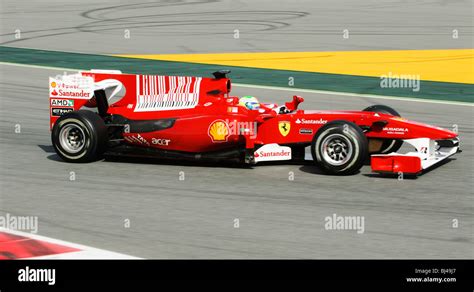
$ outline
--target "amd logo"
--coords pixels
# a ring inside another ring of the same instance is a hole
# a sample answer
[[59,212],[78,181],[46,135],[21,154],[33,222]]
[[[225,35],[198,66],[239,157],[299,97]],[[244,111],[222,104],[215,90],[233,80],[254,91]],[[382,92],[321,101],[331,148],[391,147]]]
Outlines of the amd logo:
[[51,103],[50,101],[51,106],[70,106],[68,107],[74,106],[74,100],[62,99],[51,99]]

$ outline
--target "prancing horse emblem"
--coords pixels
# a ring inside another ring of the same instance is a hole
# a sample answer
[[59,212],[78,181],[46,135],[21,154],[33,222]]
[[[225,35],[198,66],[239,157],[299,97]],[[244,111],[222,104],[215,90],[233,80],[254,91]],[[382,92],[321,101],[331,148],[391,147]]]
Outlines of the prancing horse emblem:
[[278,125],[281,135],[285,137],[289,134],[291,125],[290,122],[286,121],[280,121]]

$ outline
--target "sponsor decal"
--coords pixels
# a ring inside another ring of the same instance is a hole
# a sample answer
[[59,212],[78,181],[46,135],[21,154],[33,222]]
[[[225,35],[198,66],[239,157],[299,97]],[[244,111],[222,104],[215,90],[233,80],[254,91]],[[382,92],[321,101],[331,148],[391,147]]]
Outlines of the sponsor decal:
[[226,121],[220,120],[214,120],[210,125],[208,129],[208,134],[212,141],[212,142],[217,143],[222,142],[226,142],[227,140],[230,135],[230,130],[228,125]]
[[267,144],[256,150],[254,153],[255,162],[268,161],[290,160],[292,156],[291,148],[286,146],[281,146],[277,144]]
[[227,110],[228,113],[238,113],[238,107],[228,107]]
[[59,117],[64,115],[68,113],[73,111],[75,109],[71,108],[51,108],[51,116]]
[[388,134],[400,134],[400,135],[404,134],[409,131],[408,128],[389,127],[384,127],[383,130],[385,132]]
[[269,151],[256,151],[254,154],[254,156],[258,158],[263,157],[291,157],[291,152],[283,150],[275,152]]
[[297,124],[326,124],[327,122],[327,120],[324,120],[321,118],[317,120],[310,119],[306,119],[302,118],[303,119],[298,119],[294,122]]
[[289,134],[291,126],[291,125],[289,121],[279,121],[278,127],[281,135],[285,137]]
[[198,77],[164,76],[146,75],[136,75],[136,86],[137,90],[136,95],[136,100],[137,100],[134,111],[139,112],[158,111],[169,110],[190,109],[196,107],[199,101],[199,94],[202,78]]
[[138,144],[145,145],[149,146],[150,144],[144,137],[139,134],[135,135],[132,135],[124,136],[124,139],[129,142],[134,144]]
[[311,129],[305,129],[303,128],[299,130],[300,135],[301,134],[305,134],[309,135],[313,134],[313,130]]
[[164,146],[168,146],[171,140],[169,139],[156,138],[152,138],[152,144],[157,145]]
[[50,85],[49,88],[51,97],[64,98],[89,99],[93,97],[93,87],[94,81],[92,77],[83,76],[79,74],[69,75],[59,76],[56,78],[50,78],[49,81]]
[[50,105],[53,106],[58,106],[73,107],[74,105],[74,100],[62,99],[51,99],[50,101]]
[[82,89],[77,91],[65,90],[59,89],[57,90],[58,91],[54,90],[51,92],[51,96],[58,97],[72,97],[84,99],[89,99],[93,96],[88,92],[83,90]]

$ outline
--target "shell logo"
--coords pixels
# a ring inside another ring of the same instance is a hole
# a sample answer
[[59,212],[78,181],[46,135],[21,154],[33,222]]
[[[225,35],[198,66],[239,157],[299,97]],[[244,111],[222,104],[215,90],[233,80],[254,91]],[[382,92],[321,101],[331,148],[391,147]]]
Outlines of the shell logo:
[[51,82],[51,87],[54,88],[57,86],[56,82],[52,81],[54,82]]
[[214,120],[210,125],[208,130],[208,134],[213,142],[216,143],[222,142],[226,142],[229,136],[229,127],[227,123],[225,121],[221,120]]

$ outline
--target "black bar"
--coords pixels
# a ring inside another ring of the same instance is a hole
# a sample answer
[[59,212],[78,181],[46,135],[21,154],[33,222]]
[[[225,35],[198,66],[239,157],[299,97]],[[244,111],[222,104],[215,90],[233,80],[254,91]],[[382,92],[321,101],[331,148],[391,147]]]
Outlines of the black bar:
[[[290,283],[294,286],[308,287],[312,290],[326,291],[345,288],[349,291],[358,291],[362,289],[375,288],[379,291],[393,290],[400,291],[473,291],[473,277],[474,273],[472,260],[254,260],[83,260],[8,260],[0,262],[0,291],[25,291],[41,289],[47,291],[62,291],[71,289],[88,289],[84,291],[94,291],[100,288],[106,288],[108,292],[113,288],[121,288],[132,285],[137,291],[163,289],[163,283],[173,283],[178,286],[187,283],[195,283],[215,285],[219,281],[224,281],[232,285],[250,281],[259,281],[267,286],[278,286],[282,283]],[[55,285],[49,285],[48,281],[38,282],[19,281],[20,269],[24,269],[21,273],[25,276],[26,266],[31,274],[31,269],[55,269]],[[422,283],[407,282],[407,278],[421,278]],[[442,283],[424,280],[429,279],[442,279]]]

